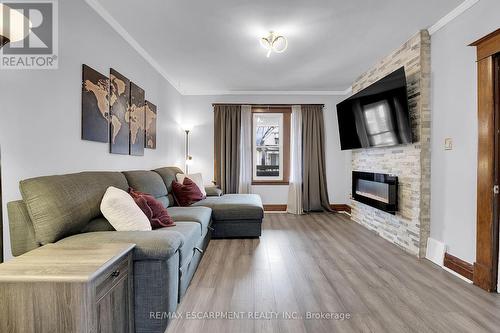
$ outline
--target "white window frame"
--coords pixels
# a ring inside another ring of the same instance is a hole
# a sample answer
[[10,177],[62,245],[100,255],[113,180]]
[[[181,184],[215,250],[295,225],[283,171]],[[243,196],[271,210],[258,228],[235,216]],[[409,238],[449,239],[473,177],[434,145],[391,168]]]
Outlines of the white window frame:
[[[252,113],[252,147],[253,163],[252,167],[253,173],[253,181],[284,181],[284,118],[284,114],[279,112],[274,113],[270,112],[268,113]],[[267,118],[279,116],[278,127],[279,125],[279,176],[257,176],[257,166],[259,162],[258,158],[256,140],[256,131],[258,126],[257,117]]]

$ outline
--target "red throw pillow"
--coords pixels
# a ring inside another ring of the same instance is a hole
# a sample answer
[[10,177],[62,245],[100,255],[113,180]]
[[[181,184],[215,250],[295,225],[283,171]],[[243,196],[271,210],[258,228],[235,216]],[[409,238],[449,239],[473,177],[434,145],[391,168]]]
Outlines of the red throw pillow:
[[128,192],[137,204],[147,217],[151,223],[152,229],[156,229],[164,227],[174,226],[175,222],[174,221],[160,201],[159,201],[151,195],[142,192],[136,191],[132,188],[129,188]]
[[172,181],[172,186],[174,197],[179,206],[189,206],[192,204],[205,198],[205,197],[202,193],[197,185],[189,178],[185,177],[182,184],[176,181]]

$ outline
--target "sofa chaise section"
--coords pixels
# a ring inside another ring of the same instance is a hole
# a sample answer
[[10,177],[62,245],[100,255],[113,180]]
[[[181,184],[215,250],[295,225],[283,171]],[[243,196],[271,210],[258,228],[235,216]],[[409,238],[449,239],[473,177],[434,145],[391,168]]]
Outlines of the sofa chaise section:
[[[207,191],[207,198],[195,203],[190,207],[206,207],[211,208],[212,214],[212,238],[252,237],[259,237],[261,233],[262,220],[264,216],[264,210],[260,196],[253,194],[225,194],[221,195],[221,192],[213,187],[206,187]],[[176,179],[176,175],[184,172],[176,167],[166,167],[153,170],[159,174],[165,183],[170,194],[172,181]]]
[[261,226],[264,215],[262,202],[260,196],[253,194],[224,194],[226,195],[209,197],[198,202],[194,203],[192,207],[198,207],[200,206],[212,208],[213,229],[212,238],[241,237],[257,237],[261,236]]

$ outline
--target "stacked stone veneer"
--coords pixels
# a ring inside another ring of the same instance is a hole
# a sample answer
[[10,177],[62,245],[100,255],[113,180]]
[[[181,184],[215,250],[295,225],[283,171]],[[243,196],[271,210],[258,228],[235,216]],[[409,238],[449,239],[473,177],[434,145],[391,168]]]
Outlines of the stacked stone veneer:
[[399,177],[399,212],[395,215],[389,214],[353,200],[351,200],[352,210],[352,219],[408,252],[420,257],[424,257],[430,229],[430,124],[431,117],[430,108],[430,39],[429,34],[425,29],[414,36],[399,48],[377,64],[374,68],[360,76],[353,84],[353,93],[357,92],[401,67],[405,67],[408,90],[409,104],[414,144],[387,148],[379,148],[356,150],[352,152],[352,169],[356,171],[362,171],[393,174]]

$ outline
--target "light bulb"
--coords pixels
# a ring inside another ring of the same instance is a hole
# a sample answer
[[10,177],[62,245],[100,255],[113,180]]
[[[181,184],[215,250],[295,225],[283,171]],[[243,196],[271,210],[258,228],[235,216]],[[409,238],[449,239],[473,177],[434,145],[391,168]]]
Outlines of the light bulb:
[[288,43],[286,38],[282,36],[277,36],[273,41],[272,46],[273,50],[277,53],[281,53],[285,51],[287,49]]
[[270,43],[268,39],[263,37],[259,40],[260,42],[260,44],[263,48],[268,49],[269,49],[270,45]]

